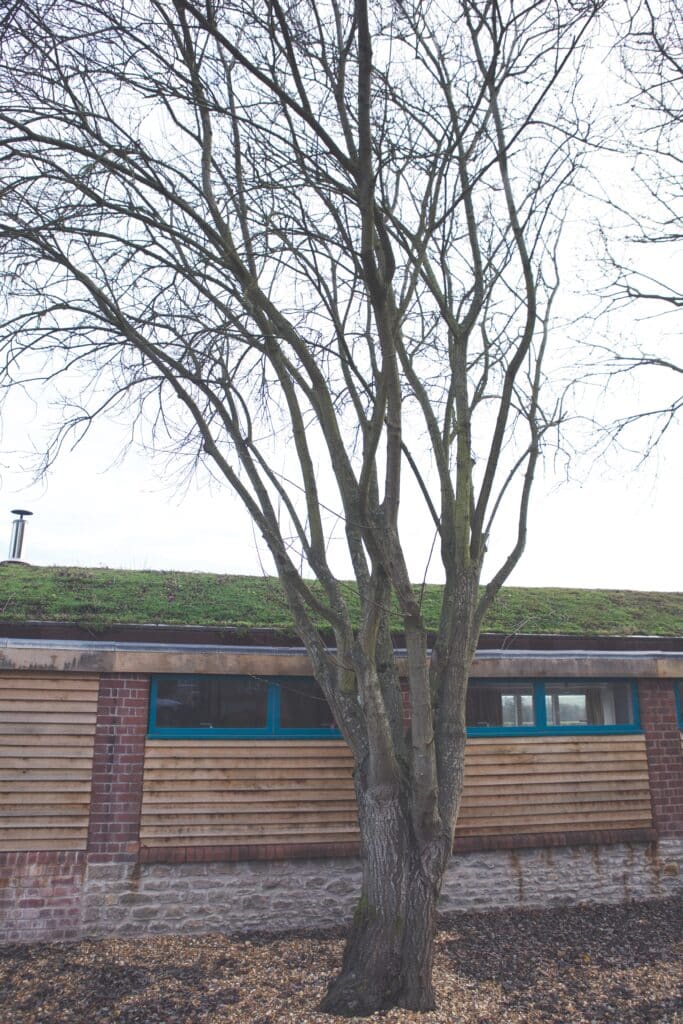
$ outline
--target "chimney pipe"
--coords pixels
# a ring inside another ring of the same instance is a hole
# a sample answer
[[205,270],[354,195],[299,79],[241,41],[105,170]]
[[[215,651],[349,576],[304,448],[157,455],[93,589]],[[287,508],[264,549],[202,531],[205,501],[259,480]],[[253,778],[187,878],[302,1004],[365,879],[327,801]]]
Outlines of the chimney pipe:
[[15,509],[10,512],[20,517],[12,521],[12,530],[10,543],[9,556],[8,560],[12,562],[17,562],[21,561],[21,556],[26,522],[24,517],[30,516],[34,513],[25,509]]

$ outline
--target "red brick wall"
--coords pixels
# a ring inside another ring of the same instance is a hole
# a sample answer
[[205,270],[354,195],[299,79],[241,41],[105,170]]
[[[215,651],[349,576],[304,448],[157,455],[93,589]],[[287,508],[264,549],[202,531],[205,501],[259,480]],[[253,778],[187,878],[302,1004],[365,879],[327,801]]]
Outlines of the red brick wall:
[[81,913],[81,893],[86,855],[80,851],[42,851],[38,852],[0,852],[0,935],[5,942],[22,941],[52,941],[73,938],[79,936]]
[[639,684],[639,697],[641,721],[645,734],[654,825],[660,838],[683,837],[683,758],[680,727],[678,721],[672,680],[642,680]]
[[93,774],[88,843],[88,861],[94,863],[137,860],[139,848],[139,825],[142,794],[145,740],[148,719],[149,679],[144,676],[122,675],[102,675],[100,684],[93,762]]

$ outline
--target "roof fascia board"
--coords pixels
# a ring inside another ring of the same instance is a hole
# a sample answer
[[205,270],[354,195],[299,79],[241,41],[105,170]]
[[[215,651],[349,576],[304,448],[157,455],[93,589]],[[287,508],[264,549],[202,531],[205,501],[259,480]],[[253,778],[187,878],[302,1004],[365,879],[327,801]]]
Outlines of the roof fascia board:
[[[0,671],[15,671],[161,674],[165,673],[291,675],[309,674],[310,665],[304,650],[298,646],[289,648],[233,645],[164,644],[94,641],[50,641],[0,638]],[[670,652],[594,651],[484,650],[475,655],[471,676],[480,678],[493,677],[538,678],[542,677],[625,678],[678,678],[683,676],[683,653]],[[405,665],[405,653],[397,649],[396,655],[400,671]]]

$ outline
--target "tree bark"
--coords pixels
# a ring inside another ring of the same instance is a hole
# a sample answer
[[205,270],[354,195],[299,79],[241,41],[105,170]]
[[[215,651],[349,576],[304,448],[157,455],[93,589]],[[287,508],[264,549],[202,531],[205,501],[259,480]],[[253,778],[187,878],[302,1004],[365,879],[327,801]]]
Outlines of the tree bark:
[[350,1017],[367,1015],[397,1006],[425,1012],[435,1007],[432,979],[433,945],[436,922],[436,905],[451,846],[450,837],[440,837],[428,843],[421,843],[414,834],[404,794],[360,793],[359,814],[361,824],[363,880],[361,897],[357,906],[345,949],[341,970],[331,982],[320,1006],[322,1011]]

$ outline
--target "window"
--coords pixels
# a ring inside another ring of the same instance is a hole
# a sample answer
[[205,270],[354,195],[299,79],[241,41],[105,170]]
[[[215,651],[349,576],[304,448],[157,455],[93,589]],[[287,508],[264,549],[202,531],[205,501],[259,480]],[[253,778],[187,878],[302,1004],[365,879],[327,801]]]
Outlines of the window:
[[633,724],[633,711],[629,687],[627,683],[580,684],[568,683],[545,684],[546,721],[549,726],[609,726]]
[[150,735],[172,738],[185,736],[213,738],[336,737],[340,735],[327,702],[315,681],[308,677],[265,677],[245,675],[221,676],[197,676],[169,675],[153,677],[150,704]]
[[466,720],[469,727],[482,728],[535,726],[533,690],[533,685],[483,684],[471,683],[467,692]]
[[678,717],[679,726],[683,731],[683,681],[680,680],[674,683],[675,695]]
[[635,683],[591,680],[586,681],[553,680],[529,682],[520,680],[474,680],[469,681],[466,710],[466,723],[470,736],[514,732],[526,735],[564,731],[574,732],[631,731],[640,730]]
[[180,678],[160,679],[157,683],[155,709],[157,726],[163,728],[234,729],[266,729],[268,716],[268,686],[257,680],[246,677],[236,677],[226,684],[221,679],[186,679]]
[[278,683],[280,703],[280,726],[281,730],[294,729],[337,729],[330,709],[318,685],[311,679],[283,679]]

